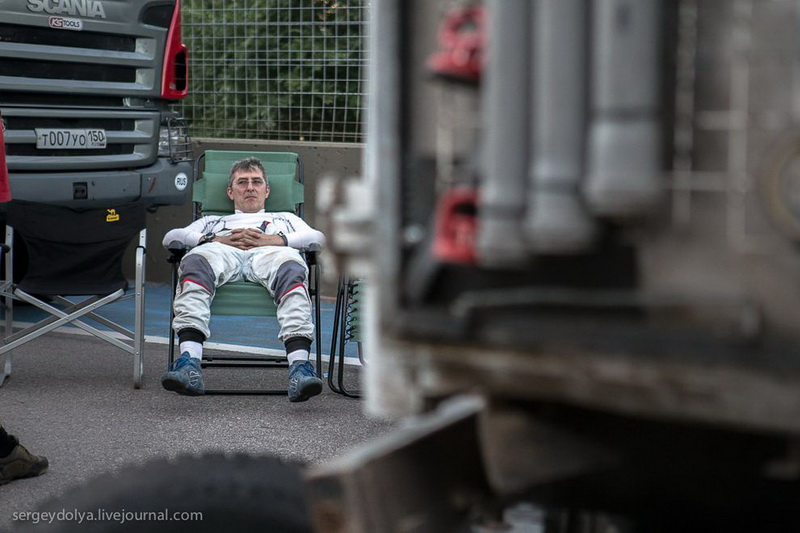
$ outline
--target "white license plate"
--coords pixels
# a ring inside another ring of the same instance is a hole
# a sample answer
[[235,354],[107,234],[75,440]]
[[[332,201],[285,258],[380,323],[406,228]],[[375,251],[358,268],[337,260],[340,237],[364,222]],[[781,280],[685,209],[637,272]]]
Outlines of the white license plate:
[[36,145],[37,149],[101,149],[106,147],[106,134],[104,129],[65,129],[35,128],[36,140]]

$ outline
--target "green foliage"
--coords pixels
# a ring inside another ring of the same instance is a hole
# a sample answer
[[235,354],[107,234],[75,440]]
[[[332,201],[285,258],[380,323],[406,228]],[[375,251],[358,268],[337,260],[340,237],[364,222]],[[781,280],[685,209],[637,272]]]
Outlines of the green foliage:
[[183,0],[183,39],[189,48],[190,80],[190,95],[182,105],[182,112],[189,120],[193,135],[232,138],[329,140],[358,141],[361,133],[362,82],[365,54],[366,0],[225,0]]

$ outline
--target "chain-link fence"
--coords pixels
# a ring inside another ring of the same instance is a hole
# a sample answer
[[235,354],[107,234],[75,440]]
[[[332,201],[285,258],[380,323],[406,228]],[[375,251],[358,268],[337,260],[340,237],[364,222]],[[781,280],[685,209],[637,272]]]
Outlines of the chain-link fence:
[[366,68],[367,0],[225,0],[182,0],[183,38],[189,49],[190,67],[190,94],[181,106],[181,112],[188,118],[193,136],[217,138],[361,142]]

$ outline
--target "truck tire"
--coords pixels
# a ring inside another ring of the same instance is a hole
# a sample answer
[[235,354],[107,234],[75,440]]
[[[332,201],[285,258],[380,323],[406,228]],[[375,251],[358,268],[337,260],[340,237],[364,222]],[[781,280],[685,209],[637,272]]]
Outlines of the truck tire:
[[51,500],[37,509],[40,518],[44,512],[56,514],[52,523],[35,525],[28,521],[19,531],[85,532],[122,533],[147,531],[151,533],[167,532],[216,533],[221,531],[287,533],[308,533],[312,531],[310,514],[305,500],[301,466],[274,458],[237,455],[208,454],[201,456],[183,456],[171,461],[160,459],[99,477],[57,499]]

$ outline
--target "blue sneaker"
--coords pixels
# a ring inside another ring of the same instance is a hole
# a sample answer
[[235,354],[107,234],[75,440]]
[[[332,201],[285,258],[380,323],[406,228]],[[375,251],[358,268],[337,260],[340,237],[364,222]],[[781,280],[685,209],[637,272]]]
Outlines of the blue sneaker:
[[194,396],[201,395],[205,392],[200,363],[200,360],[189,356],[188,352],[185,352],[173,362],[172,369],[164,374],[161,379],[162,386],[167,390],[176,392],[180,394]]
[[290,402],[303,402],[321,393],[323,384],[321,379],[316,376],[313,365],[308,361],[295,361],[289,368],[289,379],[288,396]]

